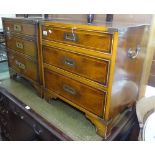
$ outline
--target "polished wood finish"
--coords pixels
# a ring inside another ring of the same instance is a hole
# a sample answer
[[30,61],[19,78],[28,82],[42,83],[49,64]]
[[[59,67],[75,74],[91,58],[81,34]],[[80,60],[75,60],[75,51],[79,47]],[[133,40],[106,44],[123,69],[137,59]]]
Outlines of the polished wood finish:
[[148,42],[146,50],[147,54],[146,54],[144,63],[142,77],[140,83],[139,99],[140,99],[145,96],[146,86],[147,88],[148,82],[148,81],[150,73],[152,61],[154,56],[155,46],[154,42],[155,32],[155,28],[154,30],[155,24],[155,16],[153,16],[150,28],[149,35],[147,35],[148,39]]
[[111,56],[112,58],[111,54],[107,54],[99,51],[87,49],[76,46],[71,46],[68,44],[63,44],[59,42],[52,41],[46,40],[42,40],[42,45],[52,47],[58,48],[62,50],[73,51],[80,54],[81,53],[83,55],[95,58],[98,58],[111,60]]
[[63,69],[68,71],[79,75],[95,81],[106,86],[107,86],[108,77],[109,69],[109,63],[111,63],[107,60],[101,59],[93,59],[90,57],[81,55],[72,51],[66,51],[62,49],[52,48],[54,47],[50,48],[45,46],[43,46],[43,59],[44,63],[52,65]]
[[114,126],[115,118],[123,111],[127,108],[133,106],[138,98],[144,61],[146,53],[147,42],[148,38],[149,26],[144,25],[138,26],[133,26],[110,23],[94,22],[93,25],[89,25],[84,22],[59,20],[45,21],[40,21],[39,34],[38,31],[38,21],[29,19],[5,19],[4,17],[3,21],[6,37],[6,41],[8,52],[10,72],[13,79],[17,75],[22,76],[30,81],[34,86],[38,92],[42,92],[42,86],[44,93],[44,98],[48,101],[52,98],[59,98],[85,113],[86,117],[96,126],[96,130],[98,134],[106,139],[109,137]]
[[7,20],[3,19],[6,21],[3,22],[4,28],[5,31],[9,31],[8,30],[12,32],[10,33],[18,33],[23,35],[34,36],[36,35],[36,28],[35,23],[34,23],[30,21],[31,23],[32,24],[28,24],[30,23],[23,20],[21,23],[21,20],[15,19],[14,23],[13,21],[12,23],[13,19],[8,18]]
[[155,51],[154,53],[153,56],[154,54],[152,62],[151,69],[148,81],[148,85],[154,87],[155,87]]
[[18,75],[25,78],[32,84],[36,91],[38,95],[42,97],[43,96],[42,91],[42,85],[41,87],[42,81],[41,67],[40,58],[40,39],[38,23],[39,21],[36,19],[13,18],[3,18],[3,25],[5,33],[7,51],[8,55],[10,72],[10,77],[14,79]]
[[24,58],[25,57],[22,57],[18,54],[11,51],[12,52],[8,51],[9,57],[9,63],[12,69],[16,70],[15,71],[20,73],[21,74],[22,74],[27,77],[37,82],[39,82],[37,67],[36,61],[35,63],[33,60]]
[[[112,93],[110,105],[110,111],[109,116],[113,117],[117,115],[126,106],[132,106],[133,103],[138,100],[139,93],[140,89],[140,81],[141,81],[144,64],[146,54],[147,40],[148,42],[149,26],[147,25],[140,25],[142,26],[132,27],[126,28],[125,33],[123,29],[121,30],[120,28],[120,36],[118,39],[118,46],[116,58],[115,70],[114,77],[112,85],[113,85],[112,89]],[[128,53],[132,51],[133,53],[136,57],[131,57],[130,53]]]
[[6,39],[7,43],[7,47],[10,49],[12,49],[19,52],[20,54],[20,52],[29,56],[34,57],[34,59],[37,59],[37,49],[36,44],[33,40],[29,40],[23,39],[22,38],[13,36],[14,37],[10,36],[12,37],[7,37]]
[[80,83],[67,77],[61,75],[57,73],[50,71],[46,69],[44,74],[45,76],[45,86],[46,88],[55,92],[76,104],[95,114],[102,117],[103,109],[105,101],[106,92],[99,91],[88,86]]
[[55,27],[51,25],[52,26],[47,26],[42,28],[43,30],[43,39],[56,41],[61,42],[72,45],[90,49],[97,50],[101,52],[110,53],[111,51],[111,43],[112,35],[103,33],[85,31],[83,30],[78,30],[78,28],[70,27],[65,28],[65,25],[61,27]]
[[[43,80],[44,93],[46,100],[53,98],[59,98],[72,105],[85,113],[86,117],[96,126],[96,130],[98,134],[105,138],[108,138],[113,127],[113,121],[118,114],[128,107],[133,106],[138,96],[140,83],[145,55],[146,53],[147,39],[149,26],[141,25],[143,26],[129,26],[125,25],[125,29],[118,24],[114,24],[95,22],[91,25],[87,25],[83,22],[70,21],[60,20],[53,20],[51,21],[45,21],[40,24],[40,29],[42,36],[42,58]],[[88,89],[98,92],[104,92],[103,94],[93,93],[96,95],[91,94],[89,90]],[[76,92],[86,97],[86,99],[76,96]],[[95,108],[91,108],[91,102]],[[65,88],[63,86],[66,82],[67,83]],[[85,85],[86,90],[81,86]],[[66,88],[67,92],[63,92]],[[90,97],[90,94],[94,97]]]

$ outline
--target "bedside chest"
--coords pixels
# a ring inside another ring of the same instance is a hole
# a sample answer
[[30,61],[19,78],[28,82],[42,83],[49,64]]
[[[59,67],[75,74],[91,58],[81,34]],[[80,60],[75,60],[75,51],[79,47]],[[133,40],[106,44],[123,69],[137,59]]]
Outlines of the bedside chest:
[[40,49],[39,36],[38,25],[39,20],[38,19],[34,19],[14,18],[3,18],[3,25],[5,33],[7,51],[8,57],[10,74],[11,78],[14,78],[18,75],[27,79],[33,85],[37,92],[39,96],[42,96],[42,92],[41,87],[42,82],[40,64]]
[[40,32],[42,35],[42,61],[44,96],[46,100],[53,98],[59,98],[61,99],[85,113],[86,117],[91,120],[96,127],[96,130],[98,134],[106,139],[109,135],[115,121],[115,117],[128,107],[133,106],[137,99],[145,55],[145,50],[147,43],[147,37],[149,26],[142,25],[142,26],[117,25],[113,24],[113,26],[101,23],[94,23],[94,25],[89,25],[72,21],[60,20],[54,20],[50,21],[44,21],[40,23]]

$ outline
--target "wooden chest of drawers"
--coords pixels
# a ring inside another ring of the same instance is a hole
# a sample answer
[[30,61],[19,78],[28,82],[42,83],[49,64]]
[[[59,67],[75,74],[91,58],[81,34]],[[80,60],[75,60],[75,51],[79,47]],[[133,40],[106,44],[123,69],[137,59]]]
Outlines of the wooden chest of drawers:
[[29,80],[36,89],[39,94],[49,101],[52,98],[59,98],[83,112],[84,112],[87,118],[90,119],[95,126],[98,134],[105,138],[109,136],[111,130],[114,126],[117,116],[125,109],[133,105],[137,100],[139,91],[140,83],[146,51],[147,42],[147,38],[149,30],[149,26],[144,25],[138,26],[130,26],[126,25],[122,26],[113,24],[113,26],[104,23],[94,23],[94,25],[88,25],[84,23],[80,23],[71,21],[59,20],[46,21],[34,19],[17,19],[3,18],[3,24],[5,32],[8,57],[11,76],[13,78],[19,75]]
[[30,81],[31,84],[33,85],[37,92],[39,96],[42,96],[42,92],[41,88],[42,82],[40,64],[40,51],[39,30],[39,20],[35,19],[9,18],[3,18],[3,25],[5,33],[7,51],[8,55],[9,66],[11,78],[15,78],[18,75],[25,78]]
[[109,135],[115,121],[116,116],[126,108],[132,106],[137,100],[144,60],[146,51],[145,50],[147,43],[147,36],[149,27],[144,25],[131,27],[127,26],[119,27],[121,26],[109,26],[104,24],[96,23],[93,25],[87,25],[83,23],[79,24],[72,22],[74,21],[55,20],[50,21],[45,21],[41,22],[40,27],[42,49],[41,55],[42,61],[43,77],[44,97],[48,100],[51,98],[59,98],[61,99],[85,113],[86,117],[91,120],[96,127],[96,130],[98,134],[105,138]]

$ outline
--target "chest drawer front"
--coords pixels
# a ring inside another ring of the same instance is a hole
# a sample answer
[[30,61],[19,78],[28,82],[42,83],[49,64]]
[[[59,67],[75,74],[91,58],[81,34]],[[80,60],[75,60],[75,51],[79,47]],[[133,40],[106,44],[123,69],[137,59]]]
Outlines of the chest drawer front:
[[88,49],[97,50],[106,53],[111,53],[111,49],[112,35],[110,34],[105,33],[93,32],[78,30],[67,29],[51,27],[43,27],[42,30],[43,39],[52,40],[52,41],[56,41],[68,44],[78,46],[85,48],[90,48]]
[[51,90],[60,95],[64,97],[74,103],[86,109],[99,116],[102,116],[105,99],[106,95],[105,92],[100,91],[92,88],[79,82],[69,78],[61,75],[55,72],[51,71],[50,71],[47,69],[46,68],[44,72],[45,76],[45,87],[50,90]]
[[10,21],[4,21],[4,29],[6,33],[9,32],[15,33],[19,33],[24,35],[35,36],[36,34],[35,28],[35,24],[24,23],[20,22]]
[[33,57],[36,58],[37,54],[37,50],[35,42],[30,40],[26,40],[12,36],[13,37],[8,37],[6,38],[7,46],[8,48],[22,53]]
[[32,61],[24,58],[20,56],[18,56],[18,55],[11,52],[9,52],[9,63],[10,67],[19,73],[22,74],[27,77],[35,81],[38,81],[37,66],[37,64],[36,64]]
[[103,60],[101,60],[84,56],[79,54],[73,53],[59,49],[48,47],[43,46],[43,57],[44,63],[46,63],[60,68],[85,77],[89,79],[97,82],[101,84],[106,86],[107,85],[109,68],[109,61]]

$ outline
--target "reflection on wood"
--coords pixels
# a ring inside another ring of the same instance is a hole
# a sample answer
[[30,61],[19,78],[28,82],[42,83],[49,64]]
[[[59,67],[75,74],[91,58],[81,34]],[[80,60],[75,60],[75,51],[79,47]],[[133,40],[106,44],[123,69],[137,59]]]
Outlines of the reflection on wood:
[[151,23],[149,38],[147,48],[147,53],[145,57],[144,67],[143,68],[143,72],[141,80],[140,92],[139,93],[139,98],[141,98],[145,96],[146,85],[148,84],[148,80],[150,73],[152,62],[154,54],[155,48],[155,16],[154,14],[152,21],[152,25]]

